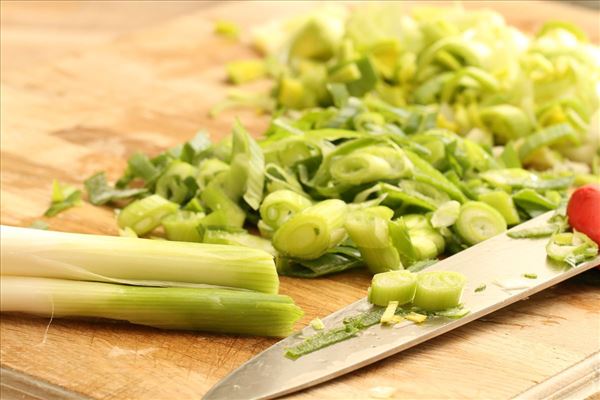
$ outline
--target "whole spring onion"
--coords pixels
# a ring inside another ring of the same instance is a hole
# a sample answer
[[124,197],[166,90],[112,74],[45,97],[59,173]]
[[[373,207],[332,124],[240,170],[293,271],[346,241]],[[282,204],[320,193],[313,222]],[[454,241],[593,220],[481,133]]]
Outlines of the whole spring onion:
[[450,271],[431,271],[429,272],[421,272],[417,275],[416,286],[416,290],[413,301],[414,305],[426,311],[437,311],[455,307],[459,305],[462,292],[467,279],[461,273]]
[[291,333],[293,325],[303,314],[288,296],[247,291],[215,288],[147,287],[69,280],[13,276],[2,276],[0,283],[0,312],[22,312],[47,317],[94,317],[116,319],[163,329],[179,329],[270,336],[286,336]]
[[308,260],[315,259],[324,254],[328,249],[333,247],[342,241],[345,235],[344,224],[347,212],[347,206],[343,201],[331,199],[316,204],[303,210],[284,223],[275,233],[273,239],[273,246],[284,255]]
[[264,251],[235,246],[142,239],[45,231],[6,226],[0,226],[1,246],[2,279],[6,276],[37,277],[108,282],[135,285],[160,286],[199,286],[212,285],[260,291],[266,293],[278,293],[279,282],[272,256]]
[[389,302],[396,301],[400,305],[412,302],[415,295],[417,278],[417,275],[407,271],[391,271],[375,274],[372,279],[371,286],[368,293],[368,300],[373,304],[381,306],[387,306]]
[[480,202],[471,201],[462,205],[455,227],[460,235],[468,244],[473,245],[506,231],[507,227],[506,221],[498,211],[487,204]]

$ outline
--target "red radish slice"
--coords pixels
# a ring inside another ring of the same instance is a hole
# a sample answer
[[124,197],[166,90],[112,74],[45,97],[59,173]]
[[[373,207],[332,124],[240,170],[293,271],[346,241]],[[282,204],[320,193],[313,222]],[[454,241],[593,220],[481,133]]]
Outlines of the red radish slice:
[[576,230],[585,234],[596,243],[600,245],[600,185],[593,184],[589,184],[579,188],[573,192],[568,204],[567,213],[569,224]]

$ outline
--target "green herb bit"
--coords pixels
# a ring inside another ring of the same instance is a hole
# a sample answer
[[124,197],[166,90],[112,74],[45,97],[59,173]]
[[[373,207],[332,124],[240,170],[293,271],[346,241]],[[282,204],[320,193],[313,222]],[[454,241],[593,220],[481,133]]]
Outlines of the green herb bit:
[[313,329],[318,330],[322,330],[326,327],[325,326],[321,319],[317,317],[310,322],[310,325]]
[[51,204],[44,214],[47,217],[52,217],[67,209],[81,204],[81,198],[82,192],[74,187],[67,185],[62,185],[55,179],[53,183],[51,200]]
[[398,301],[390,301],[387,306],[380,320],[381,325],[382,324],[389,324],[396,323],[392,321],[394,321],[395,313],[398,307],[399,303]]
[[224,20],[215,21],[214,28],[214,33],[223,37],[236,40],[239,39],[240,33],[240,27],[233,22]]
[[534,238],[548,237],[557,232],[559,227],[555,224],[550,224],[542,226],[507,232],[507,236],[511,238],[517,239]]
[[537,279],[538,277],[538,275],[534,273],[524,273],[523,276],[524,278],[531,279]]
[[355,336],[359,331],[359,329],[351,325],[345,325],[345,326],[315,334],[297,345],[286,349],[285,355],[292,359],[296,359],[302,356],[320,349],[345,340]]
[[88,200],[95,205],[102,205],[112,201],[134,198],[147,192],[147,189],[143,188],[119,189],[110,187],[107,182],[106,175],[104,172],[100,172],[83,181],[88,194]]
[[480,292],[484,292],[482,291],[486,290],[487,286],[486,284],[481,284],[481,285],[476,288],[475,288],[474,292],[478,293]]

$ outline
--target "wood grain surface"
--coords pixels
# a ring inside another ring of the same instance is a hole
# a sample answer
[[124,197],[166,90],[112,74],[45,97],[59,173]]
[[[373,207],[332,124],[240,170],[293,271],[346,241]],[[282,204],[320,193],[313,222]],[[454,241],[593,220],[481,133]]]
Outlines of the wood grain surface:
[[[250,111],[230,111],[210,120],[206,111],[225,95],[223,63],[253,54],[244,45],[211,35],[214,19],[227,18],[248,27],[309,9],[313,4],[296,2],[228,2],[204,8],[195,13],[128,34],[43,65],[20,66],[1,78],[1,170],[0,215],[2,224],[27,226],[42,215],[48,203],[52,178],[77,185],[94,172],[106,169],[113,180],[122,172],[127,156],[137,150],[155,154],[192,136],[198,128],[207,129],[216,140],[227,133],[235,115],[257,136],[265,128],[267,119]],[[292,396],[299,398],[369,398],[369,389],[375,386],[396,386],[396,398],[511,398],[600,351],[600,298],[598,271],[592,271],[520,303],[360,371]],[[273,343],[272,339],[157,330],[124,323],[54,320],[2,314],[0,326],[0,360],[2,365],[90,397],[112,399],[197,399],[227,373]],[[328,278],[309,280],[282,278],[281,292],[292,296],[306,313],[298,328],[316,316],[325,315],[365,295],[369,277],[359,271]],[[559,17],[579,23],[597,41],[598,13],[553,3],[500,1],[486,4],[501,11],[509,21],[526,30],[535,29],[545,19]],[[54,230],[110,234],[116,233],[113,211],[85,204],[47,221]],[[466,2],[467,7],[481,7],[481,2]]]

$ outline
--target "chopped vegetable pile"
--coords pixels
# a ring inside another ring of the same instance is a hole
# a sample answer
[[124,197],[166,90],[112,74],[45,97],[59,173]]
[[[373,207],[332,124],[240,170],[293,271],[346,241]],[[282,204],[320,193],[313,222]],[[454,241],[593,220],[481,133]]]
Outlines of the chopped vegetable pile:
[[[214,144],[206,133],[156,156],[134,153],[114,187],[101,172],[84,182],[90,203],[121,208],[117,220],[123,236],[162,236],[169,240],[254,247],[274,255],[279,274],[309,278],[365,267],[376,276],[369,297],[374,304],[392,307],[385,318],[406,317],[405,302],[431,313],[458,306],[465,277],[428,273],[412,274],[435,262],[440,256],[452,254],[503,232],[513,226],[565,204],[573,187],[600,182],[600,163],[598,111],[600,102],[600,52],[575,25],[549,21],[532,38],[505,23],[500,15],[491,11],[466,11],[461,9],[416,8],[409,12],[398,6],[363,6],[349,11],[338,7],[257,28],[252,41],[265,57],[232,62],[225,67],[231,83],[235,85],[270,77],[274,88],[268,93],[244,93],[239,90],[212,110],[212,114],[234,106],[253,106],[273,112],[270,126],[257,141],[236,121],[231,135]],[[583,232],[569,232],[564,214],[553,219],[550,226],[510,233],[512,237],[552,236],[547,253],[553,259],[575,265],[597,255],[597,247]],[[361,329],[382,319],[369,314],[343,327],[318,333],[317,337],[287,352],[292,358],[354,335]],[[78,200],[78,193],[55,185],[52,215]],[[241,33],[235,26],[221,20],[214,32],[235,39]]]

